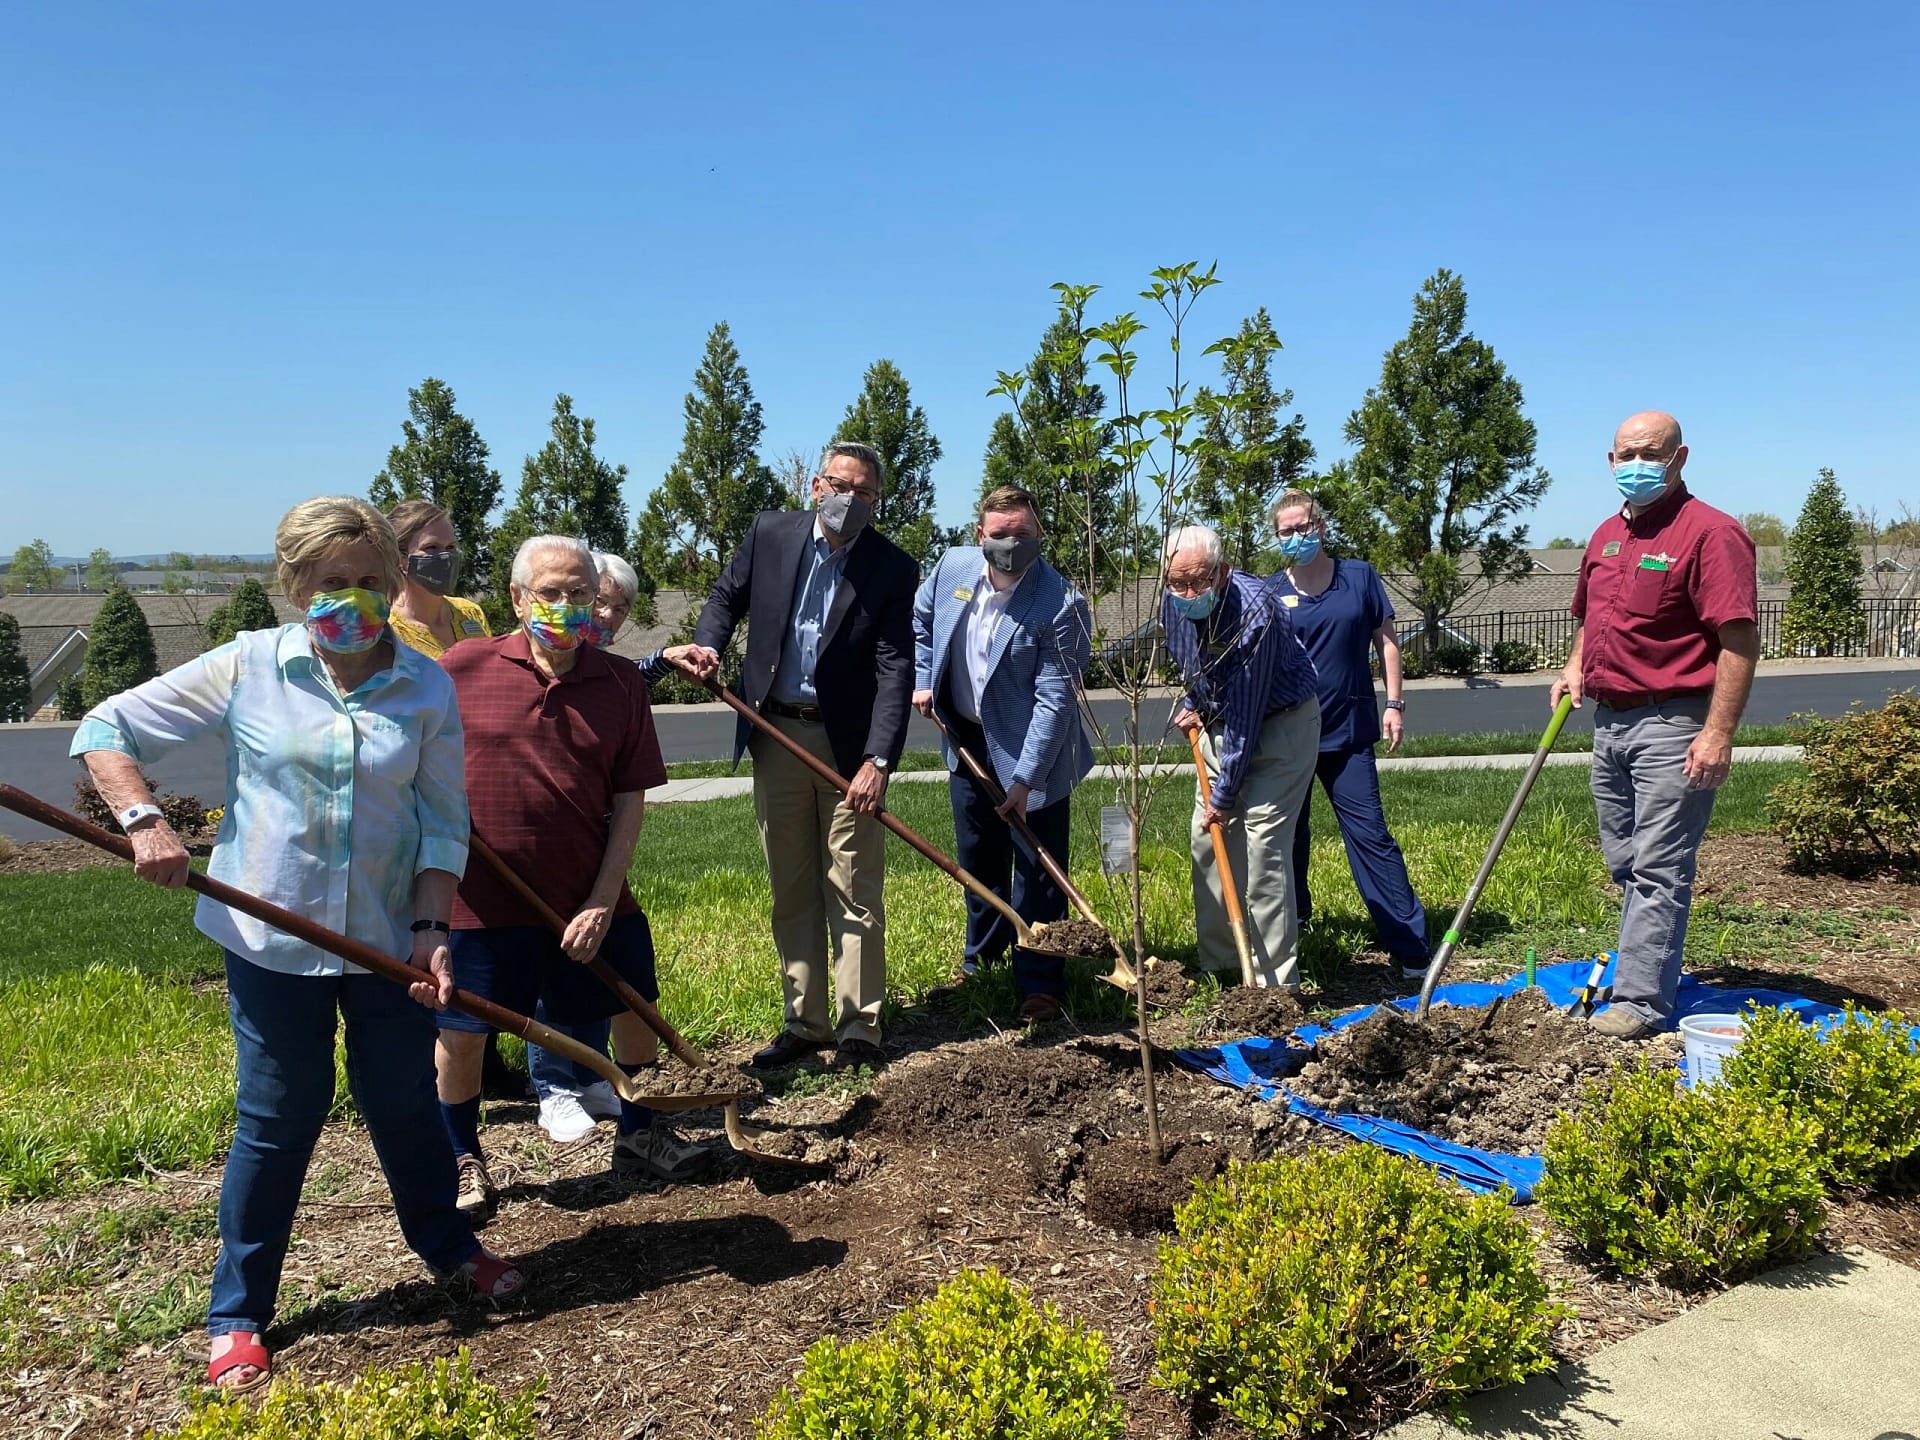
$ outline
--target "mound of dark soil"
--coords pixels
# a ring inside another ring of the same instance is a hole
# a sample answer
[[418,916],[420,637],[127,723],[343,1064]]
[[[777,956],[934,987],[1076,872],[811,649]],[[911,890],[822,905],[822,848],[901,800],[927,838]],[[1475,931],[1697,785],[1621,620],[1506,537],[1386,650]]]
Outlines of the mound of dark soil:
[[1225,1170],[1231,1154],[1222,1146],[1190,1138],[1164,1140],[1164,1164],[1154,1165],[1145,1139],[1128,1138],[1089,1148],[1082,1170],[1085,1214],[1096,1223],[1122,1233],[1143,1236],[1173,1229],[1175,1207],[1190,1195],[1194,1182],[1211,1179]]
[[[1524,990],[1483,1008],[1434,1007],[1423,1026],[1406,1011],[1384,1005],[1366,1018],[1320,1040],[1315,1057],[1292,1083],[1312,1103],[1334,1113],[1361,1113],[1398,1121],[1477,1147],[1517,1153],[1537,1152],[1555,1115],[1576,1106],[1587,1081],[1602,1077],[1637,1053],[1556,1010],[1538,990]],[[1663,1059],[1677,1056],[1677,1040],[1667,1036],[1650,1044]]]
[[1110,958],[1114,953],[1114,943],[1107,929],[1083,920],[1073,919],[1047,923],[1035,927],[1036,937],[1046,952],[1084,958]]
[[684,1099],[712,1095],[718,1102],[730,1096],[755,1097],[763,1092],[759,1081],[737,1069],[716,1065],[708,1065],[695,1069],[675,1063],[661,1065],[641,1072],[635,1079],[649,1096]]
[[1196,988],[1194,983],[1177,964],[1162,963],[1148,967],[1145,974],[1147,1004],[1150,1008],[1166,1011],[1176,1011],[1184,1007],[1192,998]]
[[1040,1120],[1091,1120],[1112,1109],[1110,1094],[1116,1084],[1115,1070],[1105,1061],[1075,1046],[1031,1048],[1009,1044],[991,1044],[931,1063],[904,1069],[886,1078],[873,1092],[879,1105],[874,1128],[889,1135],[919,1137],[936,1142],[946,1138],[986,1139],[1022,1135]]
[[1212,1041],[1237,1039],[1255,1036],[1277,1038],[1284,1037],[1308,1020],[1308,1015],[1298,996],[1283,989],[1241,986],[1225,990],[1197,1028],[1196,1037]]

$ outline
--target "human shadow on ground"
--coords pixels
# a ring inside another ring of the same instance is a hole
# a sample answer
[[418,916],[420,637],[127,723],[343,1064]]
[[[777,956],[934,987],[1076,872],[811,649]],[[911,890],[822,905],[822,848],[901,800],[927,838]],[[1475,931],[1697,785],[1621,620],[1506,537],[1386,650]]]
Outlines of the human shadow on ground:
[[1888,1008],[1883,1000],[1847,986],[1812,975],[1735,964],[1688,965],[1688,973],[1703,984],[1726,989],[1766,989],[1794,994],[1825,1004],[1841,1006],[1851,1003],[1863,1009],[1877,1011]]

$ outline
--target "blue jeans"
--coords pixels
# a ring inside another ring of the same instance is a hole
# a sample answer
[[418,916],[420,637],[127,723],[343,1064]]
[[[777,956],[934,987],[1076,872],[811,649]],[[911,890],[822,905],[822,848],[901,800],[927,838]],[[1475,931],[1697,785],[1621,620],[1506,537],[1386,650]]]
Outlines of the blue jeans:
[[[529,1073],[537,1098],[544,1100],[557,1091],[578,1095],[589,1086],[600,1082],[602,1077],[585,1066],[536,1045],[529,1045],[527,1049]],[[546,1003],[543,998],[536,1009],[535,1018],[602,1055],[607,1053],[611,1034],[611,1019],[592,1020],[574,1024],[553,1023],[548,1013]]]
[[345,1017],[348,1081],[387,1179],[399,1224],[410,1247],[436,1272],[454,1271],[480,1248],[470,1224],[455,1208],[457,1174],[435,1092],[433,1015],[396,984],[374,975],[292,976],[269,970],[229,952],[226,957],[231,1023],[237,1051],[237,1127],[222,1181],[218,1218],[221,1247],[214,1273],[207,1329],[213,1337],[236,1330],[263,1332],[270,1323],[305,1172],[334,1098],[335,1012]]
[[1698,851],[1718,792],[1689,788],[1683,769],[1687,751],[1703,727],[1709,700],[1703,695],[1618,711],[1602,703],[1596,706],[1591,785],[1596,804],[1601,846],[1610,875],[1624,889],[1613,1002],[1642,1021],[1671,1026],[1689,916]]

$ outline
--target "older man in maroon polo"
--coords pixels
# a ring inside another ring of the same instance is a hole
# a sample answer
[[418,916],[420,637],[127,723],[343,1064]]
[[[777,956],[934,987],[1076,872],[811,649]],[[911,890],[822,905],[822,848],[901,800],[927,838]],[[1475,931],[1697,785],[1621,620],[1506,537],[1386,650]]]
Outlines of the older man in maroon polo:
[[1691,495],[1681,476],[1689,453],[1675,418],[1659,411],[1633,415],[1619,426],[1609,459],[1624,505],[1595,531],[1583,558],[1571,610],[1580,625],[1563,676],[1551,687],[1550,704],[1565,695],[1596,700],[1592,777],[1603,855],[1624,896],[1612,1004],[1591,1021],[1594,1030],[1622,1040],[1643,1039],[1671,1026],[1698,853],[1717,790],[1730,774],[1732,739],[1749,694],[1759,651],[1755,549],[1736,519]]
[[[453,647],[443,661],[457,694],[466,735],[468,796],[474,831],[567,922],[563,939],[554,937],[537,912],[483,864],[470,865],[454,905],[450,951],[455,981],[461,988],[527,1014],[540,1002],[551,1021],[566,1027],[611,1016],[615,1059],[629,1074],[656,1060],[658,1043],[650,1030],[584,968],[597,955],[649,999],[657,998],[652,935],[626,880],[644,814],[644,791],[666,781],[645,681],[634,664],[589,644],[598,579],[592,551],[576,538],[537,535],[524,543],[513,560],[510,592],[519,626],[506,634]],[[495,1191],[477,1137],[482,1023],[443,1010],[436,1061],[442,1110],[460,1169],[459,1206],[472,1215],[491,1210]],[[618,1178],[682,1180],[711,1162],[711,1152],[686,1142],[644,1108],[621,1100],[612,1171]]]

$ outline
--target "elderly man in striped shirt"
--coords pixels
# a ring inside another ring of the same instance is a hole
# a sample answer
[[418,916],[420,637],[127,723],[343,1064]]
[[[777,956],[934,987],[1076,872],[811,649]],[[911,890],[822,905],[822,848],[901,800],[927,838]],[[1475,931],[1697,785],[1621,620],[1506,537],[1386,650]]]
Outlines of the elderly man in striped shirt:
[[1187,684],[1172,721],[1188,735],[1198,734],[1211,779],[1211,795],[1197,787],[1192,830],[1195,914],[1201,965],[1215,971],[1238,970],[1238,960],[1208,830],[1219,823],[1244,907],[1256,985],[1299,990],[1298,915],[1290,869],[1295,827],[1309,796],[1318,751],[1320,722],[1316,672],[1287,615],[1260,581],[1225,564],[1218,533],[1199,525],[1176,529],[1167,541],[1162,619],[1170,653]]

